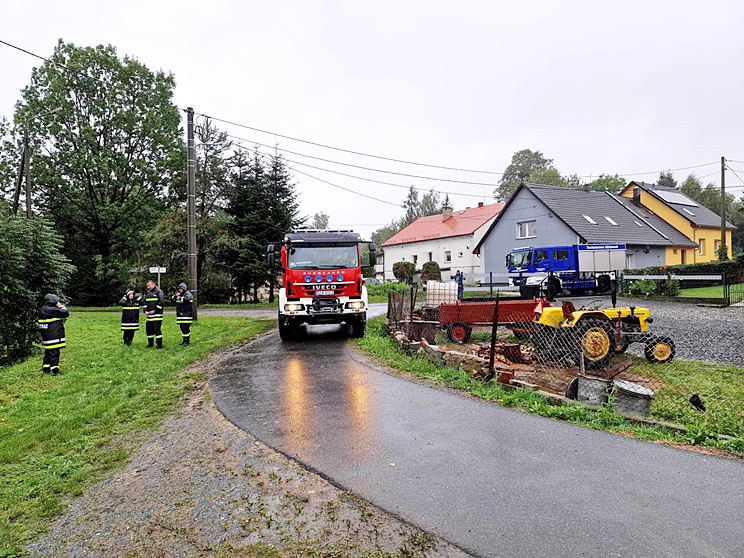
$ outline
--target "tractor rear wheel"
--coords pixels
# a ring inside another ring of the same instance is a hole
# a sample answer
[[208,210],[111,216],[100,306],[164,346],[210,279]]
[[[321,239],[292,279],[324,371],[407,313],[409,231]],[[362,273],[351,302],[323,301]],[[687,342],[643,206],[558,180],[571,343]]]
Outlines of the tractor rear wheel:
[[645,356],[650,363],[668,363],[672,361],[676,354],[676,347],[674,341],[668,337],[658,337],[650,340],[646,345],[644,351]]
[[459,344],[463,344],[468,342],[472,333],[472,329],[467,324],[460,322],[451,323],[447,328],[447,337],[452,341]]
[[594,319],[581,320],[577,325],[579,345],[581,356],[584,360],[584,365],[585,369],[599,369],[607,366],[614,349],[610,328],[610,324],[606,321]]

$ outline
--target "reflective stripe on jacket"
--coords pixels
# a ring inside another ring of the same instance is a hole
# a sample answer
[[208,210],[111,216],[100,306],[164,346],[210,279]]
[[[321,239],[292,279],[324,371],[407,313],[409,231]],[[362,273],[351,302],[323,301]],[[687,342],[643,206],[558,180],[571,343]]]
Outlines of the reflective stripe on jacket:
[[189,291],[185,291],[182,295],[176,294],[173,298],[177,304],[176,309],[177,323],[193,323],[193,294]]
[[121,330],[137,330],[140,328],[139,317],[141,300],[138,296],[130,300],[125,297],[119,301],[122,307],[121,326]]
[[44,306],[40,310],[38,316],[37,325],[40,331],[42,340],[42,345],[44,349],[55,349],[64,348],[66,344],[64,324],[64,320],[69,316],[69,312],[66,307]]
[[163,317],[163,310],[164,294],[162,290],[156,287],[144,294],[145,312],[150,312],[154,311],[155,313],[151,315],[147,315],[147,321],[162,321]]

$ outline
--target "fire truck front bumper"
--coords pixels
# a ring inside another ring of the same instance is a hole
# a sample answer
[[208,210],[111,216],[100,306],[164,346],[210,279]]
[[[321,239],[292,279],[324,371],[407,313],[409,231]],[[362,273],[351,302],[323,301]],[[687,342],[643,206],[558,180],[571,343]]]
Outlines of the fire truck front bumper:
[[304,323],[314,324],[352,322],[366,319],[367,303],[366,298],[332,297],[314,298],[310,297],[289,301],[280,298],[280,307],[279,312],[280,318],[291,321],[297,324]]

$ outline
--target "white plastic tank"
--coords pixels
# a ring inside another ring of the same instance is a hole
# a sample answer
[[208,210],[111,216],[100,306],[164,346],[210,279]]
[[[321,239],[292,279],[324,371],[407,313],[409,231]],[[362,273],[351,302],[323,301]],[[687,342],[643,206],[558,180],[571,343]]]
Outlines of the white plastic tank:
[[435,281],[431,280],[426,282],[426,298],[425,305],[428,307],[432,307],[436,308],[442,304],[449,304],[457,302],[457,284],[453,281]]

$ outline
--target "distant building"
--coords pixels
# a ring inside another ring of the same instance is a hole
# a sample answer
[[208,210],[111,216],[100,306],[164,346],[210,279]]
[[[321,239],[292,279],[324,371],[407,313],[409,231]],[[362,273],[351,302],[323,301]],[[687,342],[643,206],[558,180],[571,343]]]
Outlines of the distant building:
[[384,256],[383,275],[385,280],[395,280],[392,270],[394,263],[402,261],[414,262],[418,271],[426,261],[436,261],[444,273],[454,274],[458,269],[467,274],[477,274],[481,272],[480,259],[473,254],[473,250],[505,204],[501,203],[484,205],[481,201],[477,207],[456,211],[445,209],[442,214],[420,218],[383,243]]
[[635,206],[632,200],[605,192],[590,191],[535,184],[523,183],[517,189],[475,247],[474,252],[480,255],[483,272],[503,275],[506,271],[505,258],[514,248],[531,246],[626,243],[626,268],[639,268],[656,265],[667,265],[667,250],[693,250],[697,244],[652,212]]
[[[677,189],[642,182],[632,181],[619,193],[623,197],[629,199],[638,210],[656,215],[671,225],[694,244],[694,248],[667,247],[665,257],[666,265],[685,264],[707,262],[719,259],[717,254],[721,241],[721,217],[714,212],[700,205]],[[726,221],[726,242],[729,258],[732,258],[732,231],[737,228]]]

